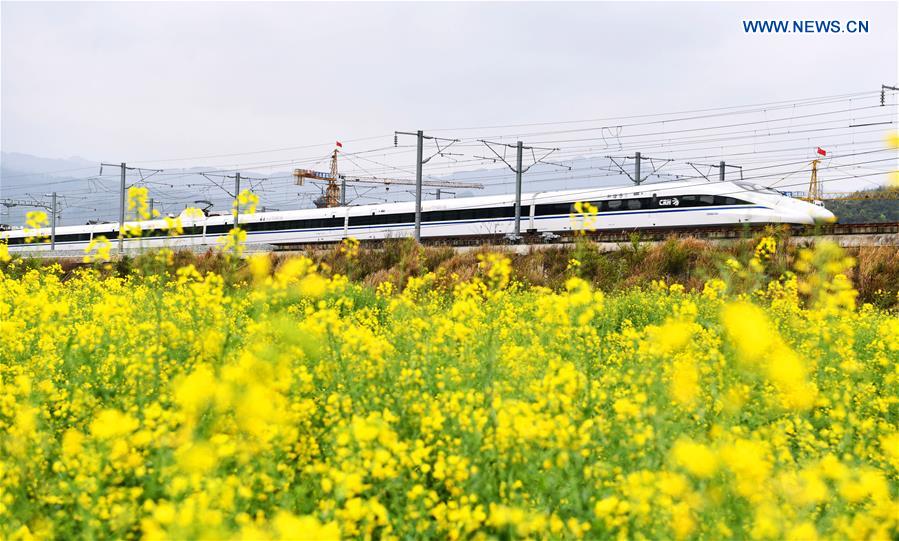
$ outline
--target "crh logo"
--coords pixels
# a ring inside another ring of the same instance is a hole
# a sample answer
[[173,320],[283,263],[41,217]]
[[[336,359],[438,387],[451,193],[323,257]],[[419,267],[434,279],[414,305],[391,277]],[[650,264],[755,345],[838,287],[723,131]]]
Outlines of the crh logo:
[[659,206],[672,206],[676,207],[679,206],[679,200],[676,198],[664,198],[659,200]]

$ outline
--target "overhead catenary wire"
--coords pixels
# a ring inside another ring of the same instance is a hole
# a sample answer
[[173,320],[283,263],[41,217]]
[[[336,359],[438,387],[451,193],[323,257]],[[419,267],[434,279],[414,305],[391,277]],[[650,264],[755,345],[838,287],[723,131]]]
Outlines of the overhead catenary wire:
[[[749,132],[736,132],[720,135],[745,135],[749,137],[780,135],[798,133],[806,133],[842,129],[842,125],[812,130],[807,130],[800,132],[791,131],[780,133],[759,134],[753,131]],[[296,160],[255,162],[245,164],[242,168],[269,166],[291,165],[309,161],[309,159]],[[644,149],[648,145],[655,145],[659,147],[670,147],[683,144],[690,144],[696,141],[662,139],[664,140],[649,141],[641,143]],[[237,169],[224,169],[220,168],[201,171],[181,171],[161,173],[165,175],[185,176],[204,173],[210,174],[227,172],[232,173]],[[394,147],[384,147],[377,149],[373,149],[350,153],[343,153],[352,156],[391,149]],[[741,137],[716,138],[705,139],[700,142],[720,142],[726,140],[739,140]],[[407,170],[393,166],[386,166],[396,170],[411,173]],[[50,181],[43,185],[58,184],[66,181]],[[808,125],[816,125],[821,123],[811,123],[792,127],[798,127]],[[641,137],[649,134],[634,134],[633,137]],[[585,140],[597,140],[595,137]],[[379,162],[374,161],[375,164],[384,165]],[[589,145],[583,148],[591,148]]]
[[[697,115],[690,117],[676,117],[645,123],[622,124],[619,126],[631,126],[655,124],[663,124],[738,114],[748,114],[761,111],[771,111],[798,107],[817,106],[831,103],[856,100],[865,97],[881,95],[881,90],[839,94],[810,98],[803,98],[734,106],[727,106],[669,112],[660,112],[635,115],[559,121],[480,126],[476,127],[434,128],[428,131],[468,131],[476,129],[490,129],[571,124],[576,123],[602,122],[710,112],[719,111],[712,115]],[[324,147],[333,143],[315,143],[317,144],[289,146],[241,152],[172,158],[133,160],[129,163],[165,163],[227,157],[232,157]],[[9,178],[24,176],[34,176],[90,169],[90,167],[84,167],[5,176]],[[360,142],[384,138],[390,138],[393,134],[384,134],[346,140],[345,142]],[[895,96],[896,92],[891,90],[886,95]],[[500,133],[500,137],[509,136]]]
[[[874,107],[859,104],[859,100],[881,92],[866,92],[797,100],[676,112],[543,123],[518,124],[513,127],[558,126],[566,129],[530,130],[531,133],[557,135],[594,132],[590,138],[558,138],[566,142],[555,156],[572,169],[567,175],[538,169],[530,173],[528,183],[575,182],[619,176],[604,173],[599,153],[621,148],[621,153],[643,151],[675,160],[669,173],[661,173],[654,178],[697,178],[681,171],[687,160],[739,158],[743,165],[752,168],[755,161],[782,177],[791,173],[783,169],[792,161],[797,162],[794,152],[807,153],[817,143],[843,148],[841,159],[870,149],[866,146],[878,142],[863,135],[883,131],[883,126],[894,125],[896,104],[892,102],[871,115],[865,113]],[[279,193],[288,187],[290,179],[277,172],[278,168],[321,160],[321,154],[310,156],[292,156],[288,159],[250,160],[244,163],[225,166],[170,170],[158,174],[159,180],[136,180],[137,184],[146,186],[158,200],[187,202],[198,194],[208,195],[216,188],[206,179],[195,181],[198,173],[227,174],[249,169],[271,170],[254,188],[266,196],[261,204],[269,204],[273,201],[303,199],[303,193]],[[412,171],[402,162],[409,163],[414,144],[397,148],[385,146],[343,153],[350,156],[348,176],[361,172],[373,176],[398,173],[411,175]],[[427,178],[439,181],[463,173],[466,180],[478,180],[495,190],[508,185],[509,174],[497,171],[490,161],[454,154],[430,165]],[[71,194],[110,194],[114,191],[106,183],[112,180],[108,175],[30,182],[29,186],[60,186]],[[330,143],[244,152],[157,160],[160,164],[211,158],[228,158],[315,149]],[[747,119],[741,122],[719,122],[712,125],[691,125],[711,118],[736,117],[765,113],[765,120]],[[811,114],[794,114],[799,110],[813,110],[850,102],[848,107],[834,107]],[[466,138],[456,145],[464,151],[473,147],[476,137]],[[387,143],[390,134],[368,138],[348,139],[344,142],[384,139]],[[593,125],[610,119],[640,121]],[[662,130],[633,130],[649,126],[664,126]],[[494,125],[480,128],[495,130],[510,127]],[[498,136],[504,140],[516,134],[503,133]],[[879,162],[859,165],[863,167],[881,166]],[[463,130],[468,128],[446,128],[439,131]],[[790,112],[773,118],[770,113]],[[46,171],[22,177],[46,175]],[[5,175],[3,179],[16,179],[15,175]],[[808,145],[799,146],[794,143],[808,141]],[[839,167],[860,167],[845,163]],[[814,120],[807,122],[795,122],[804,118]],[[209,196],[214,202],[222,199]]]

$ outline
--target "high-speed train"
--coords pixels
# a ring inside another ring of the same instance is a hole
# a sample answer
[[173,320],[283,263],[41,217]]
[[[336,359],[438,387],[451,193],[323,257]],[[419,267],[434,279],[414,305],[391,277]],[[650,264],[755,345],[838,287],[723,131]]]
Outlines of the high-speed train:
[[[743,224],[811,224],[835,222],[835,216],[823,207],[786,196],[772,189],[741,181],[698,183],[694,180],[625,187],[538,192],[522,194],[520,230],[527,233],[565,233],[585,227],[598,230],[628,230],[720,226]],[[336,242],[348,237],[370,240],[413,236],[415,202],[392,203],[247,214],[239,217],[240,227],[246,231],[248,244],[280,245]],[[514,231],[514,195],[501,195],[426,201],[422,202],[421,239],[455,239],[467,237],[503,236]],[[183,235],[169,237],[164,219],[139,222],[143,236],[126,239],[125,249],[161,247],[201,247],[215,244],[233,228],[233,216],[182,217]],[[56,227],[56,250],[83,250],[92,239],[102,235],[111,241],[118,238],[118,223]],[[50,228],[34,231],[16,230],[0,233],[8,242],[10,252],[50,250],[49,243],[25,243],[26,236],[50,236]],[[590,202],[599,213],[586,225],[582,219],[572,218],[576,202]]]

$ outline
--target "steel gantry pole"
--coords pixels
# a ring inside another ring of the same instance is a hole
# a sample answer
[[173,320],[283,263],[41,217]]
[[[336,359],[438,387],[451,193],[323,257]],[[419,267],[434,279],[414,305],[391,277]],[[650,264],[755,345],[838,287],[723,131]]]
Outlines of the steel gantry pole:
[[634,182],[638,185],[640,185],[642,181],[641,174],[641,152],[635,152],[635,178]]
[[234,199],[233,222],[233,227],[237,228],[239,224],[238,222],[239,214],[239,202],[240,184],[241,176],[239,172],[235,172],[235,176]]
[[55,250],[56,227],[57,215],[57,192],[52,192],[51,197],[51,250]]
[[123,255],[124,249],[124,240],[125,204],[126,198],[125,194],[126,182],[126,163],[122,162],[120,165],[121,169],[120,192],[120,203],[119,226],[119,253]]
[[[116,164],[100,163],[100,174],[102,177],[103,171],[103,167],[120,167],[121,171],[120,182],[120,194],[119,225],[119,254],[123,254],[124,250],[125,225],[126,203],[126,171],[129,169],[136,169],[139,171],[153,171],[153,174],[163,171],[162,169],[151,170],[142,168],[127,168],[125,161],[117,165]],[[141,172],[142,180],[146,179]]]
[[725,161],[720,161],[719,166],[719,181],[724,182],[725,180]]
[[[422,200],[423,174],[423,165],[430,161],[433,157],[445,155],[445,150],[460,140],[456,139],[448,139],[424,135],[422,129],[415,132],[395,132],[394,143],[397,144],[397,135],[411,135],[416,136],[417,140],[416,150],[415,211],[414,237],[417,242],[420,242],[421,237]],[[424,139],[434,140],[437,146],[437,152],[427,158],[423,157]],[[439,141],[444,141],[450,143],[441,148]]]
[[515,217],[514,234],[519,237],[520,234],[521,206],[522,180],[523,168],[522,164],[523,158],[523,145],[522,141],[517,141],[517,165],[515,169],[516,175],[515,211]]
[[[484,159],[500,160],[515,173],[514,234],[515,238],[520,237],[521,207],[522,181],[523,173],[528,171],[532,167],[538,163],[571,169],[570,167],[565,165],[543,161],[551,154],[559,150],[558,148],[545,148],[529,146],[524,146],[523,142],[519,141],[514,145],[483,140],[478,140],[489,148],[497,158],[488,157]],[[501,156],[493,146],[501,146],[509,148],[513,148],[517,149],[516,165],[512,166],[505,158],[505,151]],[[527,167],[523,167],[523,151],[525,150],[546,152],[539,158],[534,153],[533,162]]]
[[[651,176],[655,174],[673,159],[655,159],[651,157],[645,157],[639,152],[635,152],[633,157],[629,156],[620,157],[610,156],[605,156],[618,168],[620,172],[628,177],[635,185],[639,185]],[[643,158],[648,159],[653,170],[644,178],[642,175],[642,162]],[[635,162],[633,175],[622,165],[629,159],[634,159]],[[663,162],[659,167],[655,167],[654,160],[660,160]],[[622,164],[617,161],[622,159]]]
[[421,239],[421,220],[422,198],[422,184],[423,162],[423,140],[424,138],[422,130],[417,130],[417,137],[416,164],[416,192],[415,215],[415,219],[414,238],[418,243]]

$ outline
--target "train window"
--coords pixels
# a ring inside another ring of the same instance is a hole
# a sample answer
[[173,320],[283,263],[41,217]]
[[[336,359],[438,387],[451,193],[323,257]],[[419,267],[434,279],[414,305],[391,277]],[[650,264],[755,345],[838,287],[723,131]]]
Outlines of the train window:
[[207,233],[211,235],[224,234],[228,233],[234,226],[231,224],[218,224],[216,225],[208,225],[206,229]]
[[382,214],[370,214],[372,215],[354,216],[349,217],[349,226],[385,225],[399,219],[398,215]]
[[422,214],[422,222],[428,222],[451,221],[460,219],[460,211],[455,211],[446,210],[442,211],[431,211]]
[[535,215],[540,216],[564,214],[568,215],[574,212],[572,203],[552,203],[550,204],[546,204],[536,205],[535,211]]
[[[265,222],[261,222],[241,224],[241,228],[250,231],[277,231],[310,229],[333,228],[343,227],[344,223],[344,217],[332,217],[322,218],[314,218],[302,220],[285,220]],[[224,225],[210,226],[207,227],[207,233],[212,234],[218,234],[226,232],[232,228],[232,224],[222,224]],[[353,225],[363,225],[363,223],[356,223],[361,220],[367,225],[374,222],[370,219],[379,217],[368,216],[350,217],[350,223]]]
[[16,237],[14,238],[9,238],[7,242],[8,242],[9,245],[16,245],[23,244],[25,239],[22,237]]
[[627,208],[630,210],[636,210],[641,209],[642,205],[640,200],[638,199],[627,199],[626,202]]
[[351,216],[349,219],[349,226],[360,226],[373,225],[378,223],[378,216],[371,215],[373,216]]
[[617,211],[622,209],[623,207],[623,201],[621,200],[610,200],[607,202],[608,206],[608,210],[611,211]]
[[90,233],[79,233],[77,234],[57,235],[56,240],[58,242],[86,242],[90,240]]
[[[410,222],[414,222],[414,214],[410,213],[404,213],[402,214],[388,214],[361,216],[354,216],[349,218],[349,226],[381,225],[388,226],[397,225]],[[328,225],[326,226],[331,227],[342,225],[342,219],[338,218],[326,219],[327,224],[331,224],[335,221],[340,221],[340,224]]]
[[503,218],[514,217],[514,206],[504,206],[502,207],[496,207],[489,209],[489,218]]
[[745,202],[732,197],[724,196],[715,196],[715,204],[722,206],[730,206],[742,204],[748,204]]
[[700,195],[699,197],[699,201],[704,205],[714,205],[715,203],[715,196],[711,195]]
[[[498,207],[438,211],[431,211],[422,213],[422,222],[455,221],[461,220],[492,219],[514,216],[514,206]],[[414,214],[409,214],[408,222],[414,222]]]
[[142,237],[155,238],[177,236],[193,235],[202,234],[202,228],[197,226],[183,226],[181,233],[176,235],[176,229],[162,228],[142,231]]

